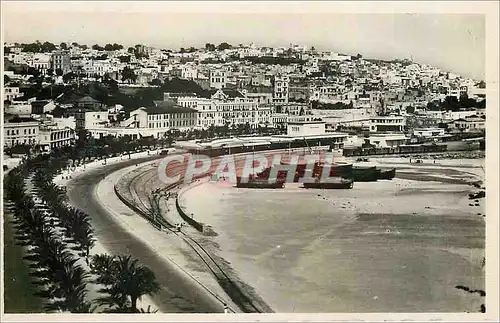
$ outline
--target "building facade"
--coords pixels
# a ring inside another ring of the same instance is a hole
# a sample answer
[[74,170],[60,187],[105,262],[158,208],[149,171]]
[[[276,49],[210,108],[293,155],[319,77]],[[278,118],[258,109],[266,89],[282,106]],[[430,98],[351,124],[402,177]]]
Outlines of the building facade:
[[75,138],[75,131],[69,127],[63,127],[59,126],[56,122],[52,122],[48,121],[50,122],[45,122],[40,125],[38,144],[43,151],[50,151],[55,148],[73,145]]
[[325,121],[321,120],[321,118],[316,118],[312,116],[308,116],[304,117],[299,117],[289,118],[287,125],[287,135],[292,136],[307,136],[324,135],[326,132],[325,124],[326,125]]
[[370,118],[369,127],[369,132],[401,132],[405,130],[406,122],[405,118],[401,116],[379,116]]
[[22,96],[22,94],[19,90],[19,87],[4,87],[4,100],[8,100],[12,102],[13,100],[14,99]]
[[209,77],[210,83],[210,88],[221,89],[226,88],[227,83],[226,85],[227,79],[226,81],[227,74],[226,76],[226,71],[222,70],[211,70],[210,73]]
[[30,118],[21,118],[17,117],[19,118],[14,118],[4,123],[3,129],[4,133],[4,147],[10,147],[18,145],[33,145],[37,144],[40,127],[39,122],[34,119]]
[[290,80],[288,76],[282,75],[276,75],[274,79],[274,83],[273,102],[275,104],[284,104],[288,103],[289,95],[289,84]]
[[65,75],[71,71],[71,62],[69,53],[65,51],[57,51],[53,53],[52,54],[50,62],[51,64],[51,68],[55,73],[57,70],[61,70]]

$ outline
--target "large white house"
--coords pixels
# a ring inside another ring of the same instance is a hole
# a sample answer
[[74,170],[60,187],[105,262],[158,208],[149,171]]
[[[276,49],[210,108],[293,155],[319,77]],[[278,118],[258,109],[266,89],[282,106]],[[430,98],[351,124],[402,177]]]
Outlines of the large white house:
[[4,147],[11,147],[17,145],[33,145],[37,144],[40,127],[40,125],[38,121],[32,118],[17,117],[12,119],[5,122],[3,127],[4,131],[3,137],[4,139]]
[[217,126],[245,124],[249,124],[252,128],[256,128],[258,125],[269,124],[271,123],[272,108],[268,105],[259,105],[258,101],[252,97],[247,97],[245,93],[236,90],[226,89],[212,91],[209,98],[201,98],[195,95],[187,96],[179,96],[174,99],[179,106],[194,109],[198,112],[197,117],[197,127],[202,128],[207,128],[212,125]]
[[155,101],[155,106],[151,107],[142,107],[131,112],[129,118],[121,123],[120,126],[112,126],[108,125],[103,127],[92,127],[87,129],[94,138],[104,137],[109,135],[117,137],[126,136],[136,139],[142,136],[152,136],[156,138],[162,138],[172,129],[185,130],[195,128],[197,120],[197,112],[195,109],[179,106],[170,101]]
[[406,123],[405,117],[401,116],[378,116],[370,118],[370,123],[369,128],[370,132],[400,132],[404,131]]

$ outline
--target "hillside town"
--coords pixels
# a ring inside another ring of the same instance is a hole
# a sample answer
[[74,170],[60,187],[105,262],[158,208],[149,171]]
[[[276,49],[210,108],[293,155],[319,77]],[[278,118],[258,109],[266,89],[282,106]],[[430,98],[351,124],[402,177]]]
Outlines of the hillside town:
[[[407,59],[388,61],[365,58],[359,54],[353,56],[340,53],[319,51],[312,47],[291,44],[287,47],[274,48],[251,45],[206,44],[204,48],[182,48],[176,51],[153,48],[142,45],[126,48],[118,44],[95,45],[91,46],[69,43],[36,42],[31,44],[4,44],[4,144],[11,151],[49,151],[54,148],[73,145],[83,130],[95,139],[106,138],[150,139],[157,142],[174,141],[180,138],[191,139],[256,135],[279,135],[294,133],[299,136],[344,133],[342,148],[368,145],[379,149],[414,143],[445,141],[450,138],[483,137],[485,127],[485,82],[467,78]],[[321,127],[317,130],[299,129],[294,122],[305,116]]]
[[[73,42],[58,44],[40,42],[4,44],[4,86],[3,161],[6,219],[6,267],[8,307],[10,312],[89,313],[178,313],[401,312],[485,312],[484,295],[485,250],[484,225],[486,219],[484,173],[486,102],[485,81],[468,78],[408,59],[384,60],[321,50],[296,44],[277,48],[225,43],[169,50],[139,45],[128,47],[118,44],[84,45]],[[317,157],[311,169],[308,159]]]

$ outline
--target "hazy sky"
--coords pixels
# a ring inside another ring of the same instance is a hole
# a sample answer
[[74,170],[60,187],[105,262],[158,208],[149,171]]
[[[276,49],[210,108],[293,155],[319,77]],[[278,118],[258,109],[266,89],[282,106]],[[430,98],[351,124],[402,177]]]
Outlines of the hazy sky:
[[[203,3],[187,2],[183,4],[168,2],[137,3],[131,2],[90,2],[86,3],[42,2],[2,2],[3,39],[7,42],[49,41],[53,42],[72,41],[88,45],[115,42],[128,46],[140,43],[156,47],[175,49],[192,46],[201,47],[207,42],[218,43],[225,41],[234,44],[254,42],[262,46],[286,46],[290,43],[305,44],[321,50],[330,50],[353,55],[359,53],[365,57],[382,58],[411,58],[422,63],[426,63],[467,76],[484,80],[485,58],[485,18],[483,14],[462,12],[453,14],[433,13],[406,14],[401,9],[380,11],[380,5],[369,3],[370,9],[366,5],[355,9],[325,3],[313,4],[278,2]],[[374,11],[386,13],[367,14]],[[400,13],[387,14],[395,11]]]

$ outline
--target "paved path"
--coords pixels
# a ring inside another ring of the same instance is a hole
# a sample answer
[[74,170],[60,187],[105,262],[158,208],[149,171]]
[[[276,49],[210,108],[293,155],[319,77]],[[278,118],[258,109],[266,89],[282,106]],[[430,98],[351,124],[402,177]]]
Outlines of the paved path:
[[132,160],[95,169],[81,175],[68,183],[67,190],[70,203],[90,215],[96,237],[111,254],[130,254],[155,272],[158,281],[162,287],[161,291],[151,298],[162,313],[220,313],[224,311],[219,302],[209,295],[171,264],[153,250],[144,242],[137,238],[115,220],[114,216],[99,201],[95,194],[96,185],[107,175],[122,168],[157,158],[158,156],[148,158]]

